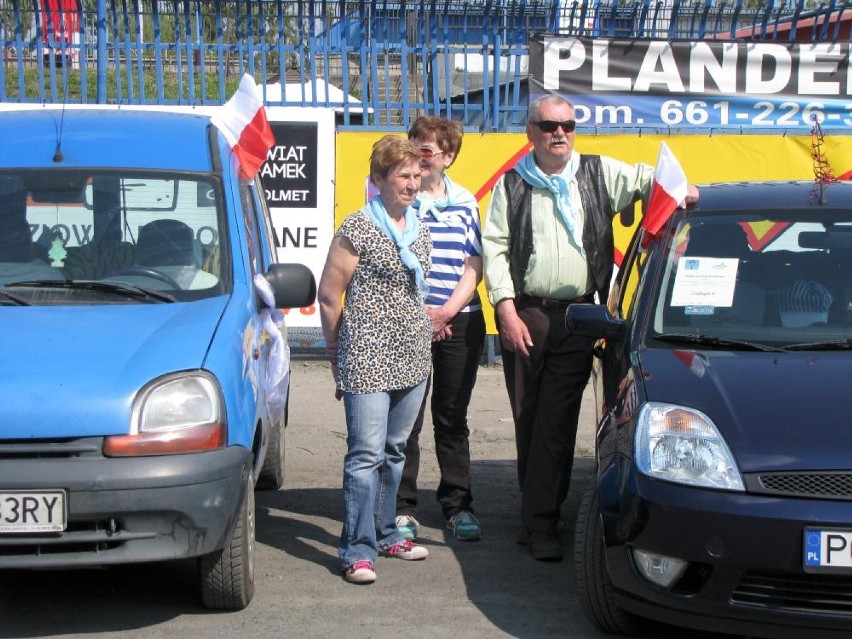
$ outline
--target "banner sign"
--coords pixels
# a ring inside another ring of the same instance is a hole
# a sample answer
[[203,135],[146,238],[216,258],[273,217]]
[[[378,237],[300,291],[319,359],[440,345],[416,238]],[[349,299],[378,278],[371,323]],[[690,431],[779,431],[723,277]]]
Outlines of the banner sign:
[[714,131],[755,133],[788,131],[806,134],[817,120],[823,129],[852,133],[852,68],[849,43],[795,43],[714,41],[680,42],[559,37],[543,35],[530,40],[530,101],[548,93],[559,93],[574,104],[578,127],[601,131],[648,130],[686,133]]
[[[271,216],[276,247],[281,261],[302,263],[310,267],[318,284],[334,231],[335,176],[335,115],[332,109],[316,108],[267,107],[267,115],[275,137],[275,142],[259,172]],[[289,309],[286,320],[288,327],[320,327],[318,308],[314,305],[303,309]]]

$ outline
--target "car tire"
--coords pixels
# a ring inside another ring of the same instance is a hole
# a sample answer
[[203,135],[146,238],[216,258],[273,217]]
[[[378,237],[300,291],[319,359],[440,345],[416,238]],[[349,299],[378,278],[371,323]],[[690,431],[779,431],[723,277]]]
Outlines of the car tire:
[[264,461],[256,486],[257,490],[280,490],[284,487],[285,473],[285,456],[286,432],[284,419],[273,425],[269,436],[269,440]]
[[574,568],[576,593],[585,616],[599,629],[605,633],[619,635],[629,635],[640,634],[645,625],[642,619],[622,609],[615,603],[612,583],[606,569],[603,540],[603,528],[599,512],[599,499],[597,486],[594,482],[586,489],[580,504],[575,527],[574,546]]
[[202,603],[206,608],[218,610],[241,610],[248,606],[254,594],[255,516],[254,481],[249,467],[249,475],[234,527],[224,547],[219,550],[199,558],[198,563]]

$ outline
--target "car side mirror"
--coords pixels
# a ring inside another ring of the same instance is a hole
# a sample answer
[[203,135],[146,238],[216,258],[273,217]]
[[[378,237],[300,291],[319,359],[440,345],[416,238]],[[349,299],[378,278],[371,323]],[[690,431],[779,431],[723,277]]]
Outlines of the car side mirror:
[[315,279],[309,268],[302,264],[287,263],[271,265],[264,276],[271,286],[274,295],[276,308],[300,308],[310,306],[315,302],[317,290]]
[[609,340],[622,340],[626,330],[626,324],[624,320],[613,317],[605,305],[580,303],[569,305],[566,311],[565,320],[565,325],[568,330],[577,334],[598,339],[605,338]]

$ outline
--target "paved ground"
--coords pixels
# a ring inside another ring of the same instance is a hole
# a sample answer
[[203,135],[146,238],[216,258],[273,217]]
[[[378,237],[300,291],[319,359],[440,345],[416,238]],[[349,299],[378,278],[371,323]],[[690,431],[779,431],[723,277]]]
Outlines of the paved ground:
[[[287,489],[257,494],[257,594],[248,609],[235,613],[212,613],[199,607],[195,592],[195,577],[192,562],[83,571],[5,572],[0,580],[0,637],[89,637],[131,639],[223,639],[235,637],[279,637],[409,639],[547,638],[602,639],[582,615],[574,594],[570,543],[578,496],[592,476],[592,402],[584,405],[571,495],[564,509],[566,560],[560,563],[535,562],[516,540],[519,507],[513,431],[500,365],[481,366],[470,413],[475,505],[485,533],[480,542],[457,542],[446,532],[434,494],[439,474],[428,429],[422,441],[421,504],[422,541],[430,550],[430,558],[420,563],[381,558],[377,565],[379,580],[372,586],[354,586],[341,580],[336,550],[342,513],[341,482],[345,432],[342,404],[334,400],[331,374],[325,361],[295,361],[287,442]],[[684,631],[672,631],[654,636],[681,637]],[[689,632],[690,639],[720,637]]]

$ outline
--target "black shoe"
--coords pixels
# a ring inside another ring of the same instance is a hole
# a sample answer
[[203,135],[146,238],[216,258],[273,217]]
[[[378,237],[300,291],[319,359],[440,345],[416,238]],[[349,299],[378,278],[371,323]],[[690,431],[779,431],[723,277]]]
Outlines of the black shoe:
[[534,559],[542,561],[561,561],[563,558],[563,551],[555,533],[530,532],[528,542],[530,553]]

